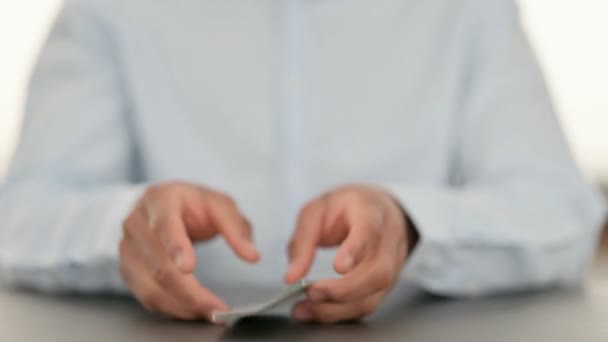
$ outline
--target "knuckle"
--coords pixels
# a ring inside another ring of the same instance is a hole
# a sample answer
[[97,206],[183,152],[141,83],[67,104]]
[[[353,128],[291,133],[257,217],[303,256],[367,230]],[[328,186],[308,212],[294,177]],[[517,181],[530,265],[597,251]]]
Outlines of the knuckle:
[[251,231],[252,229],[252,225],[251,223],[246,217],[242,216],[241,215],[241,219],[243,227],[248,231]]
[[159,286],[164,287],[165,287],[172,282],[171,281],[172,274],[168,267],[164,266],[159,266],[154,269],[152,276],[155,281]]
[[135,222],[135,214],[132,213],[124,219],[122,223],[122,224],[123,235],[132,235],[135,231],[137,229],[137,225]]
[[312,212],[316,209],[317,205],[317,201],[311,201],[307,203],[306,203],[301,212],[301,216],[308,214]]
[[339,302],[346,302],[351,296],[352,289],[346,284],[342,283],[340,285],[336,284],[331,286],[327,286],[323,291],[332,301]]
[[157,217],[154,223],[155,226],[157,226],[157,229],[160,228],[170,227],[173,224],[172,219],[169,215],[169,214],[164,213],[166,214],[162,214]]
[[381,218],[374,214],[376,213],[371,213],[366,216],[366,219],[364,225],[365,229],[370,232],[376,236],[380,236],[382,231],[382,226],[383,226]]
[[137,235],[139,228],[137,225],[125,225],[123,229],[123,235],[126,237],[133,237],[137,236]]
[[151,185],[144,190],[143,198],[165,198],[170,195],[174,193],[178,188],[182,188],[186,185],[180,182],[174,181],[169,181],[167,182],[162,182]]
[[309,216],[312,211],[310,207],[308,206],[311,204],[307,204],[306,206],[302,208],[302,210],[298,213],[297,222],[297,226],[300,227],[305,221],[307,216]]
[[313,200],[305,204],[300,211],[297,218],[297,223],[298,227],[302,227],[307,221],[314,218],[316,213],[317,215],[323,210],[322,208],[323,202],[317,200]]
[[186,320],[190,321],[195,320],[199,318],[199,316],[196,312],[192,311],[187,311],[189,312],[185,312],[184,315],[183,319]]
[[169,239],[164,239],[166,240],[161,241],[162,249],[169,257],[173,257],[183,251],[183,248],[179,247],[181,246],[173,240]]
[[245,218],[241,216],[240,220],[241,226],[242,231],[246,237],[251,238],[253,229],[252,228],[251,223]]
[[372,245],[376,245],[382,240],[384,232],[384,224],[381,218],[377,215],[373,213],[368,213],[370,214],[366,214],[360,219],[358,228],[365,237],[365,241]]
[[227,197],[224,201],[226,206],[232,208],[232,209],[236,209],[237,208],[237,204],[235,200],[231,197]]
[[287,246],[287,250],[290,256],[291,255],[295,252],[295,251],[297,247],[297,244],[295,240],[290,240]]
[[353,188],[347,188],[342,191],[341,196],[343,200],[352,204],[358,205],[364,203],[365,201],[364,195],[359,191]]
[[365,317],[371,315],[377,311],[378,307],[378,303],[376,301],[370,300],[369,300],[362,302],[360,314],[361,312],[361,317]]
[[154,233],[157,234],[163,230],[164,225],[162,222],[158,221],[153,224],[149,226],[149,230]]
[[194,320],[198,318],[198,314],[194,311],[185,309],[187,310],[183,310],[175,314],[176,318],[183,320]]
[[194,299],[193,304],[197,312],[205,314],[211,314],[213,307],[211,303],[208,300],[204,299]]
[[324,310],[316,306],[312,306],[308,308],[311,315],[311,316],[314,320],[315,321],[325,323],[330,323],[330,315]]
[[148,289],[141,291],[141,292],[138,296],[138,298],[140,302],[147,310],[152,311],[158,311],[160,306],[160,297],[158,292],[153,290]]
[[350,296],[350,291],[346,289],[342,288],[334,288],[330,290],[328,290],[328,293],[329,297],[338,302],[345,302],[349,300]]
[[323,323],[326,323],[331,324],[346,321],[348,318],[335,313],[330,314],[328,313],[321,312],[317,314],[318,320]]
[[315,200],[316,201],[322,203],[326,203],[330,201],[336,195],[336,191],[327,191],[318,196]]
[[166,191],[167,185],[166,183],[158,183],[160,184],[155,184],[148,187],[144,192],[143,197],[146,198],[153,198],[163,194]]
[[323,313],[320,313],[316,315],[315,318],[318,322],[323,323],[330,324],[335,323],[337,322],[336,318],[329,316]]
[[221,205],[232,208],[236,208],[236,203],[234,199],[228,195],[223,193],[218,193],[220,192],[216,193],[216,199]]
[[365,212],[361,219],[361,224],[366,231],[376,232],[380,230],[380,228],[382,225],[381,221],[378,219],[378,215],[372,212]]
[[133,223],[133,214],[131,213],[124,219],[123,220],[121,225],[123,229],[123,231],[127,229],[127,227],[132,225]]
[[342,184],[334,189],[333,193],[340,194],[346,194],[351,192],[355,192],[356,187],[352,184]]
[[121,259],[124,258],[127,253],[129,246],[128,242],[123,238],[120,242],[119,245],[119,254],[121,257]]
[[119,266],[119,270],[121,278],[125,281],[126,284],[130,284],[132,280],[128,268],[124,262],[121,262]]
[[394,276],[394,272],[393,272],[392,268],[388,262],[382,262],[375,268],[374,277],[374,281],[378,288],[382,289],[388,287],[392,284]]

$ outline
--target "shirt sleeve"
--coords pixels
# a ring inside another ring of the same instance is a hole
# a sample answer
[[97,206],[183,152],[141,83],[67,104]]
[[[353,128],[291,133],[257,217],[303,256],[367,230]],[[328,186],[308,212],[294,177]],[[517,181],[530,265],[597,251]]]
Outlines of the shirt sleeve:
[[50,291],[70,290],[81,291],[124,291],[125,287],[120,278],[117,265],[118,246],[121,235],[121,223],[142,190],[142,185],[136,185],[135,147],[131,139],[128,104],[125,100],[123,82],[119,77],[117,55],[113,46],[110,30],[101,17],[86,9],[77,1],[68,1],[58,18],[39,60],[31,81],[21,139],[7,178],[0,191],[0,279],[5,283]]
[[605,211],[601,196],[586,184],[569,153],[555,115],[541,74],[518,22],[517,9],[511,0],[469,1],[472,6],[467,12],[476,14],[470,25],[469,65],[462,86],[466,93],[464,104],[457,119],[451,175],[446,185],[424,185],[390,184],[386,186],[399,199],[419,233],[420,239],[404,269],[404,278],[433,293],[451,296],[472,296],[549,286],[571,285],[579,281],[592,257]]

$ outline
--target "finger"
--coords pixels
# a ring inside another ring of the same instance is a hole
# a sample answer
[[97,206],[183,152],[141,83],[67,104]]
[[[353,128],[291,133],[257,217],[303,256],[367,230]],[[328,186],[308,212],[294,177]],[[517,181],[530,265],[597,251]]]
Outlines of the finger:
[[340,274],[344,274],[350,271],[376,246],[381,242],[381,231],[383,223],[383,215],[381,211],[355,204],[347,208],[345,215],[346,224],[349,228],[345,239],[340,245],[334,260],[334,269]]
[[253,263],[259,261],[259,253],[253,243],[252,238],[251,227],[246,219],[240,213],[235,203],[229,198],[223,195],[216,194],[212,196],[209,202],[209,216],[212,224],[219,232],[228,244],[239,257],[248,262]]
[[152,312],[159,312],[179,319],[190,320],[205,317],[205,312],[197,312],[196,308],[189,305],[185,305],[179,302],[169,294],[160,288],[147,273],[145,262],[141,256],[136,253],[136,248],[127,240],[123,240],[120,247],[121,253],[120,273],[123,279],[140,303],[148,310]]
[[182,218],[181,201],[176,198],[169,198],[161,204],[151,200],[145,203],[143,212],[147,220],[149,228],[153,233],[157,235],[169,257],[182,273],[188,274],[194,271],[196,264],[196,258],[192,242]]
[[291,283],[305,276],[309,271],[314,259],[319,242],[321,233],[326,201],[321,198],[310,203],[303,208],[298,218],[296,229],[289,244],[288,251],[290,263],[284,279],[286,283]]
[[374,313],[381,303],[384,296],[383,292],[353,303],[313,303],[306,301],[298,303],[294,308],[292,314],[294,319],[304,321],[314,321],[324,323],[335,323],[360,319],[368,316]]
[[342,303],[355,302],[367,297],[383,291],[389,290],[394,282],[399,272],[396,269],[395,262],[392,257],[382,254],[371,260],[361,264],[340,278],[320,280],[312,284],[308,291],[308,297],[310,301],[321,303],[324,302],[331,302]]
[[133,291],[135,297],[149,312],[158,312],[173,318],[184,320],[208,319],[209,315],[203,312],[198,312],[191,308],[179,302],[156,286],[153,281],[147,281],[139,283],[139,287]]
[[210,313],[215,310],[220,311],[224,311],[229,308],[222,300],[206,288],[202,287],[198,280],[192,275],[185,275],[175,269],[173,265],[169,264],[166,269],[157,269],[153,271],[151,275],[156,284],[163,290],[171,295],[179,302],[194,307],[199,312]]
[[[168,256],[152,258],[144,254],[139,257],[144,261],[138,266],[147,271],[147,276],[153,279],[157,286],[173,296],[178,301],[195,307],[200,311],[210,312],[213,310],[224,310],[228,308],[224,302],[207,289],[201,286],[197,279],[191,274],[184,274],[178,270],[174,263],[169,261]],[[155,250],[156,256],[164,253],[161,243],[152,238],[148,238],[144,247],[139,246],[137,250],[139,251],[143,250],[147,253],[151,253],[150,250]],[[141,245],[140,240],[131,242],[134,245]],[[129,237],[126,241],[131,241]],[[166,260],[163,262],[158,260]]]

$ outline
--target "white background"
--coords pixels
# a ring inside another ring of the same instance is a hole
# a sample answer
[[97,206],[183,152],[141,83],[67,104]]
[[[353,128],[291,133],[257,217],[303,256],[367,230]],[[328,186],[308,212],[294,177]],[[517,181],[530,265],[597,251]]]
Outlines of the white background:
[[[608,182],[608,0],[520,0],[524,22],[545,71],[560,114],[561,121],[576,157],[588,176]],[[32,64],[59,7],[62,0],[0,0],[0,179],[13,152],[17,136],[26,84]]]

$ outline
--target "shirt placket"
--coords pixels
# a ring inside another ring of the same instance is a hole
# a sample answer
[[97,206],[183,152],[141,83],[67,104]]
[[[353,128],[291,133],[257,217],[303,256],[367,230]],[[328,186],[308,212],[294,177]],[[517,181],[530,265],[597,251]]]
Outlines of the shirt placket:
[[280,55],[279,103],[277,132],[279,163],[281,209],[284,214],[278,233],[282,242],[277,255],[284,255],[285,247],[284,243],[288,240],[294,228],[295,218],[302,204],[306,199],[306,176],[309,163],[309,138],[310,126],[308,109],[309,95],[309,88],[307,84],[308,57],[310,53],[309,38],[310,32],[309,5],[306,1],[298,0],[281,0]]

